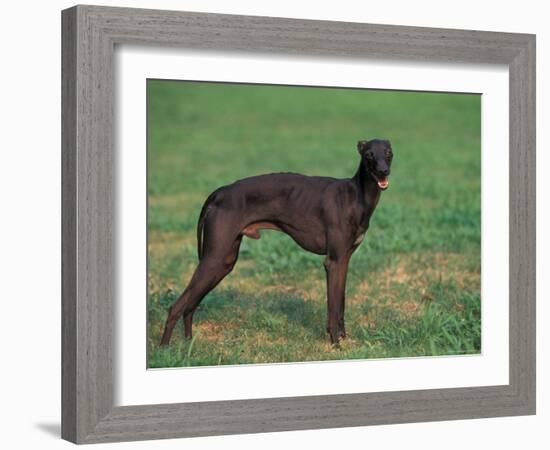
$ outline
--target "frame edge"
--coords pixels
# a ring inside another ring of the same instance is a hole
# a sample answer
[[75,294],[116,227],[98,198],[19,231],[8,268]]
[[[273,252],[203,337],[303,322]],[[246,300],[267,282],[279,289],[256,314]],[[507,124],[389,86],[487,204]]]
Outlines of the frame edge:
[[510,305],[510,383],[516,390],[518,401],[518,408],[526,414],[536,414],[536,35],[529,35],[525,44],[509,65],[510,89],[510,191],[509,195],[510,221],[510,277],[509,281]]
[[62,37],[62,81],[62,190],[62,343],[62,398],[61,437],[75,443],[77,439],[77,404],[76,367],[77,343],[76,314],[77,308],[76,269],[77,265],[76,248],[76,213],[77,207],[76,184],[76,104],[77,98],[76,94],[77,40],[77,11],[76,6],[62,11],[61,19]]
[[[157,43],[181,45],[180,39],[166,32],[161,42],[156,34],[162,17],[171,12],[199,29],[210,17],[209,32],[226,16],[236,23],[248,19],[273,24],[277,19],[258,16],[235,16],[79,5],[62,12],[62,311],[62,438],[77,443],[112,442],[119,440],[151,439],[336,427],[389,423],[533,414],[536,410],[535,361],[535,257],[534,253],[535,207],[535,39],[534,35],[446,30],[460,41],[461,37],[471,32],[481,43],[501,37],[504,42],[490,44],[496,53],[490,58],[493,63],[508,63],[510,70],[510,164],[519,164],[517,184],[510,187],[510,221],[520,238],[510,241],[510,253],[523,258],[510,270],[510,385],[468,389],[483,395],[477,400],[462,399],[461,407],[441,415],[427,407],[413,414],[397,409],[400,402],[415,402],[415,393],[387,393],[388,418],[384,421],[369,420],[366,412],[377,404],[376,395],[358,393],[356,398],[342,396],[327,396],[305,399],[297,425],[276,425],[262,406],[255,410],[265,414],[255,419],[253,429],[233,419],[227,405],[254,406],[253,400],[188,404],[148,405],[113,407],[113,378],[111,362],[112,312],[112,195],[108,192],[113,187],[112,152],[112,72],[111,61],[114,43],[134,42],[137,35],[130,20],[119,30],[120,20],[127,14],[133,19],[155,13],[156,24],[144,24],[146,31],[139,42],[147,42],[148,36],[157,36]],[[431,28],[355,24],[387,35],[388,42],[371,49],[353,50],[348,54],[372,53],[379,56],[387,48],[398,49],[403,36],[391,38],[400,28],[420,35]],[[328,401],[330,397],[338,404],[346,398],[341,417],[329,424],[321,416],[315,426],[315,401]],[[192,407],[214,421],[201,431],[183,429],[183,418],[189,419]],[[488,52],[454,48],[450,57],[436,55],[435,60],[482,60]],[[317,21],[295,19],[279,19],[294,26],[298,35]],[[282,413],[297,398],[264,399]],[[434,396],[440,400],[453,397],[460,390],[434,390]],[[322,21],[324,29],[334,24],[339,29],[354,28],[352,23]],[[287,41],[282,38],[270,51],[281,51]],[[213,48],[221,42],[217,37],[200,48]],[[414,59],[424,59],[424,50],[415,49]],[[512,275],[518,284],[512,292]],[[476,402],[476,407],[468,407],[467,400]],[[224,48],[231,48],[232,42],[230,38]],[[96,274],[88,275],[87,270],[97,270]],[[175,413],[176,417],[170,419],[166,413]],[[231,39],[240,42],[241,37],[237,35]],[[332,47],[345,44],[341,40]],[[512,221],[512,211],[517,211]]]

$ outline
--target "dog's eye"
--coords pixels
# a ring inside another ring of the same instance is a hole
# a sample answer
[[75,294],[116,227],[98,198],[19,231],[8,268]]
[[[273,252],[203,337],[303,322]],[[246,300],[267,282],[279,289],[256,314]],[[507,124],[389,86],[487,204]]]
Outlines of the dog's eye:
[[366,155],[367,159],[373,159],[374,156],[372,152],[367,152]]

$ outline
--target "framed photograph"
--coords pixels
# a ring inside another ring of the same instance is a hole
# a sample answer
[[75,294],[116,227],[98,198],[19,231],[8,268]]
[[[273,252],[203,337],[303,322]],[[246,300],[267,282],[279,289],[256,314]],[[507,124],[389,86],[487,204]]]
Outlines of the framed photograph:
[[534,35],[89,6],[76,6],[62,12],[63,160],[62,437],[77,444],[535,414],[535,39]]

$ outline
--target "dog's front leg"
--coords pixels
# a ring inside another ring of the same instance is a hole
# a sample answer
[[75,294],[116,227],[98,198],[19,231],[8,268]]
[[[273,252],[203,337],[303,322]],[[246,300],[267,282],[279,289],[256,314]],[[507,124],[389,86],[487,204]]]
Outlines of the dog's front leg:
[[346,278],[350,256],[346,254],[339,257],[328,255],[324,262],[327,278],[328,313],[327,324],[327,330],[330,335],[331,343],[338,344],[340,336],[345,335],[344,326],[344,319],[343,315],[344,311],[345,293]]

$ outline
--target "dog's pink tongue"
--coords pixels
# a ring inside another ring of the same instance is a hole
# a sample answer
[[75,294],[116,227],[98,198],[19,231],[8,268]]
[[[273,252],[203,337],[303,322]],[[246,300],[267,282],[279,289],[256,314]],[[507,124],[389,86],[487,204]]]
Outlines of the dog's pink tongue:
[[382,189],[386,189],[388,187],[389,183],[389,181],[387,177],[381,180],[378,180],[378,186]]

